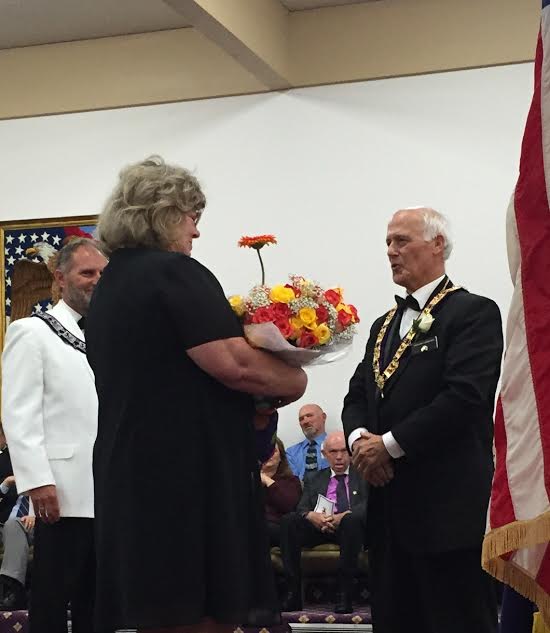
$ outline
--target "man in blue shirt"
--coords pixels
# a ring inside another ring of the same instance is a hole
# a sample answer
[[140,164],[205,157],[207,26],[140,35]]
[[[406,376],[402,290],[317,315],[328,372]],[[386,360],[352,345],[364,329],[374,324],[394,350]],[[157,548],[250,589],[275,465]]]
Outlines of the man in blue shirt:
[[305,438],[304,440],[287,448],[286,452],[289,464],[294,474],[302,480],[306,480],[317,471],[328,467],[328,463],[321,452],[321,446],[326,436],[325,428],[326,420],[326,415],[320,406],[316,404],[306,404],[299,409],[299,422]]

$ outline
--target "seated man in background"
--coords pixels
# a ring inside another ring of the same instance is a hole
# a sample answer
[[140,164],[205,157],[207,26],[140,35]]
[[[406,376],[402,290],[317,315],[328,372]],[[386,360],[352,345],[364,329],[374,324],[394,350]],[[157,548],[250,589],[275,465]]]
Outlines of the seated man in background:
[[299,409],[299,421],[305,440],[291,446],[287,450],[287,456],[290,467],[292,471],[300,480],[304,480],[316,474],[319,470],[327,467],[328,465],[321,452],[321,446],[326,436],[325,428],[326,422],[326,415],[320,406],[316,404],[306,404]]
[[18,496],[16,489],[10,455],[2,425],[0,424],[0,526],[3,526],[10,515],[11,511],[17,500]]
[[[0,424],[0,536],[4,551],[2,566],[0,570],[0,610],[6,609],[13,610],[26,607],[26,597],[24,587],[27,566],[29,543],[24,525],[19,524],[23,516],[28,514],[28,502],[18,495],[10,457],[3,429]],[[25,521],[35,521],[30,517],[25,517]]]
[[0,611],[25,609],[27,605],[25,586],[26,575],[29,558],[29,550],[33,540],[35,517],[29,515],[29,500],[27,496],[20,495],[17,500],[8,519],[2,529],[2,537],[4,549],[2,563],[0,570]]
[[[281,552],[284,570],[288,585],[288,592],[282,604],[282,611],[296,611],[302,609],[301,590],[301,547],[310,547],[326,543],[337,543],[340,547],[340,554],[337,597],[335,608],[335,613],[349,613],[353,612],[352,597],[352,582],[357,570],[358,557],[362,549],[366,520],[367,484],[350,465],[350,456],[347,450],[343,432],[332,432],[324,440],[322,451],[329,465],[305,481],[303,493],[295,513],[288,514],[281,520]],[[318,495],[322,495],[334,503],[333,515],[315,511]]]

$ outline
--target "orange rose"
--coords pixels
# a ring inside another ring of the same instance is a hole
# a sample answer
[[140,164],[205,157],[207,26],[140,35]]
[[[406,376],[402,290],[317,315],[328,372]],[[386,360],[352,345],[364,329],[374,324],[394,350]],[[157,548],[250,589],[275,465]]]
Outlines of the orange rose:
[[319,341],[315,335],[312,332],[306,331],[299,338],[297,342],[299,347],[305,348],[309,348],[319,343]]
[[340,310],[338,313],[337,317],[338,321],[344,328],[351,324],[352,320],[352,315],[344,310]]
[[338,291],[333,289],[328,289],[330,290],[325,291],[324,295],[327,301],[334,306],[336,306],[340,303],[341,299],[341,295]]
[[277,319],[274,323],[278,328],[282,335],[287,339],[292,336],[293,330],[291,325],[289,319]]

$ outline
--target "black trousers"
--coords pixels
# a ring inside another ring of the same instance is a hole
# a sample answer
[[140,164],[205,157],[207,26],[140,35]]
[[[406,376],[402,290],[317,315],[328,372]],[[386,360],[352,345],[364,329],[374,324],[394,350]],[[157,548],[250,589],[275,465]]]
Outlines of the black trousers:
[[269,537],[270,547],[275,547],[280,545],[280,532],[281,530],[280,523],[273,522],[271,521],[267,521],[268,535]]
[[93,529],[93,519],[81,518],[61,518],[56,524],[47,524],[38,519],[35,526],[34,549],[29,617],[30,633],[67,633],[67,610],[70,604],[72,618],[72,633],[92,633],[95,585],[95,559]]
[[407,552],[397,545],[387,536],[377,539],[369,549],[369,561],[371,576],[373,633],[408,633],[412,630],[424,633],[497,633],[496,583],[481,567],[481,548],[430,554],[425,553],[419,554]]
[[332,534],[322,533],[298,513],[292,513],[282,517],[280,538],[281,554],[285,573],[290,585],[297,589],[301,580],[301,547],[311,547],[325,543],[337,543],[340,547],[339,572],[340,580],[344,581],[351,578],[356,574],[358,557],[363,545],[365,530],[365,520],[363,515],[350,513],[344,516],[336,532]]

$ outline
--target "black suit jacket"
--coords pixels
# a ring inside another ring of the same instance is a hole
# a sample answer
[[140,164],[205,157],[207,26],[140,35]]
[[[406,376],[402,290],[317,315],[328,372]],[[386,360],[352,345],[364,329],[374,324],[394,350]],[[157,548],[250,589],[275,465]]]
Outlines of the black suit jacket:
[[[0,491],[0,525],[6,522],[18,498],[18,494],[15,485],[12,485],[4,496]],[[14,474],[8,448],[6,447],[0,454],[0,483],[7,477]]]
[[[303,493],[296,510],[298,513],[302,513],[314,510],[319,494],[326,496],[331,476],[331,468],[325,468],[316,473],[304,483]],[[368,487],[366,483],[352,467],[350,467],[348,484],[350,505],[350,509],[354,514],[361,513],[365,515],[366,511],[368,492]]]
[[[388,528],[401,546],[410,551],[433,552],[480,546],[483,536],[493,471],[492,447],[494,402],[503,348],[501,318],[497,305],[489,299],[459,290],[445,297],[431,312],[435,319],[428,333],[417,336],[402,358],[398,369],[385,385],[383,399],[375,386],[372,364],[375,342],[386,315],[376,320],[372,327],[365,354],[350,382],[342,416],[346,437],[356,428],[363,427],[379,435],[391,431],[406,455],[394,461],[395,477],[385,488],[371,490],[368,521],[371,538],[383,538]],[[424,340],[428,350],[422,352]],[[445,279],[433,294],[441,289]],[[437,349],[432,341],[436,336]]]

